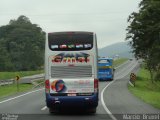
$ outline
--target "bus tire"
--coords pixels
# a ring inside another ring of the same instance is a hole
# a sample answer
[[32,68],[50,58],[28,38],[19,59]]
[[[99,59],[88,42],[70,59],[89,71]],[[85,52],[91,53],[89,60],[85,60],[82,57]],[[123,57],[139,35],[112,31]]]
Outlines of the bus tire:
[[91,114],[95,114],[96,112],[96,108],[91,108],[93,109],[89,109],[88,112]]
[[58,113],[58,110],[52,109],[54,108],[49,108],[49,113],[52,114]]

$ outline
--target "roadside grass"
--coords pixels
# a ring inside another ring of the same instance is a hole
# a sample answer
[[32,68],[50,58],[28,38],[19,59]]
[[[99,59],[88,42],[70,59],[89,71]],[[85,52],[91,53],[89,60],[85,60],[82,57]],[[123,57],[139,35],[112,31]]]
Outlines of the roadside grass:
[[31,84],[19,84],[19,91],[17,91],[17,84],[12,84],[10,85],[0,86],[0,99],[4,97],[5,97],[16,94],[17,93],[24,92],[29,90],[33,88],[33,85]]
[[139,98],[143,100],[143,101],[152,105],[155,107],[160,109],[160,82],[156,82],[152,83],[150,79],[150,76],[149,71],[145,70],[147,69],[142,68],[141,69],[138,74],[137,76],[136,83],[135,87],[130,86],[128,87],[131,92],[132,93]]
[[113,61],[113,66],[116,67],[120,65],[121,64],[122,64],[128,60],[128,58],[119,58],[121,59],[117,59]]
[[17,75],[21,77],[33,75],[38,74],[44,73],[44,70],[38,70],[36,71],[26,71],[12,72],[0,72],[0,80],[13,79],[17,76]]

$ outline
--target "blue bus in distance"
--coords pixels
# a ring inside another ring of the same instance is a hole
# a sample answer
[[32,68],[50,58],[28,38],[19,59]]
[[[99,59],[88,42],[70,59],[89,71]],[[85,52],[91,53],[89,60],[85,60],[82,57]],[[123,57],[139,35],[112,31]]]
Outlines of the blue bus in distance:
[[114,76],[113,60],[112,58],[111,58],[99,58],[98,61],[98,77],[100,81],[102,81],[113,80]]

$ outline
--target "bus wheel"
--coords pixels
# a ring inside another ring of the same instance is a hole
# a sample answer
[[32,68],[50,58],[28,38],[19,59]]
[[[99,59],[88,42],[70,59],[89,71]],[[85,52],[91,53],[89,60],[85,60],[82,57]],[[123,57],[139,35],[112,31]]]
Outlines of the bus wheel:
[[51,114],[58,113],[58,110],[52,109],[54,108],[49,108],[49,113]]
[[96,108],[91,108],[93,109],[89,109],[88,112],[91,114],[95,114],[96,112]]

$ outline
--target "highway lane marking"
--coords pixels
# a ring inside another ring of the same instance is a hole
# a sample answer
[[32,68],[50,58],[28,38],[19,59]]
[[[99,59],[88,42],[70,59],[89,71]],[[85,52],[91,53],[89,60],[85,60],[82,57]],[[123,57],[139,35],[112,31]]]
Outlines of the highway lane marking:
[[47,109],[47,106],[44,106],[41,110],[43,111]]
[[29,94],[34,93],[38,91],[45,89],[43,88],[29,92],[26,93],[12,98],[6,100],[0,101],[0,104],[13,100],[24,96]]
[[[117,77],[118,75],[118,77],[119,79],[119,77],[122,73],[124,70],[126,72],[126,69],[128,69],[132,68],[134,64],[135,63],[130,63],[128,66],[123,68],[119,71],[115,73],[116,77]],[[117,78],[114,78],[116,79],[117,79]],[[129,72],[130,72],[130,71],[129,70]],[[125,69],[124,69],[124,68],[125,68]]]
[[102,90],[101,95],[101,100],[102,106],[103,106],[105,110],[113,120],[117,120],[114,116],[113,114],[112,116],[112,114],[109,110],[105,104],[103,96],[105,89],[111,84],[115,81],[115,80],[111,82]]
[[117,69],[126,64],[130,61],[128,59],[127,61],[116,67],[115,69]]
[[[110,111],[105,104],[103,95],[105,90],[110,86],[108,85],[110,85],[117,80],[119,79],[115,79],[115,80],[111,82],[107,85],[106,86],[102,91],[101,94],[101,98],[102,106],[103,106],[105,110],[108,114],[113,120],[117,120],[115,117]],[[137,62],[135,65],[128,70],[127,74],[122,74],[124,75],[119,78],[120,79],[124,77],[130,73],[137,65]]]
[[130,67],[130,68],[126,74],[124,74],[115,80],[120,79],[121,79],[128,75],[138,64],[137,62],[136,64],[133,65],[135,66]]

